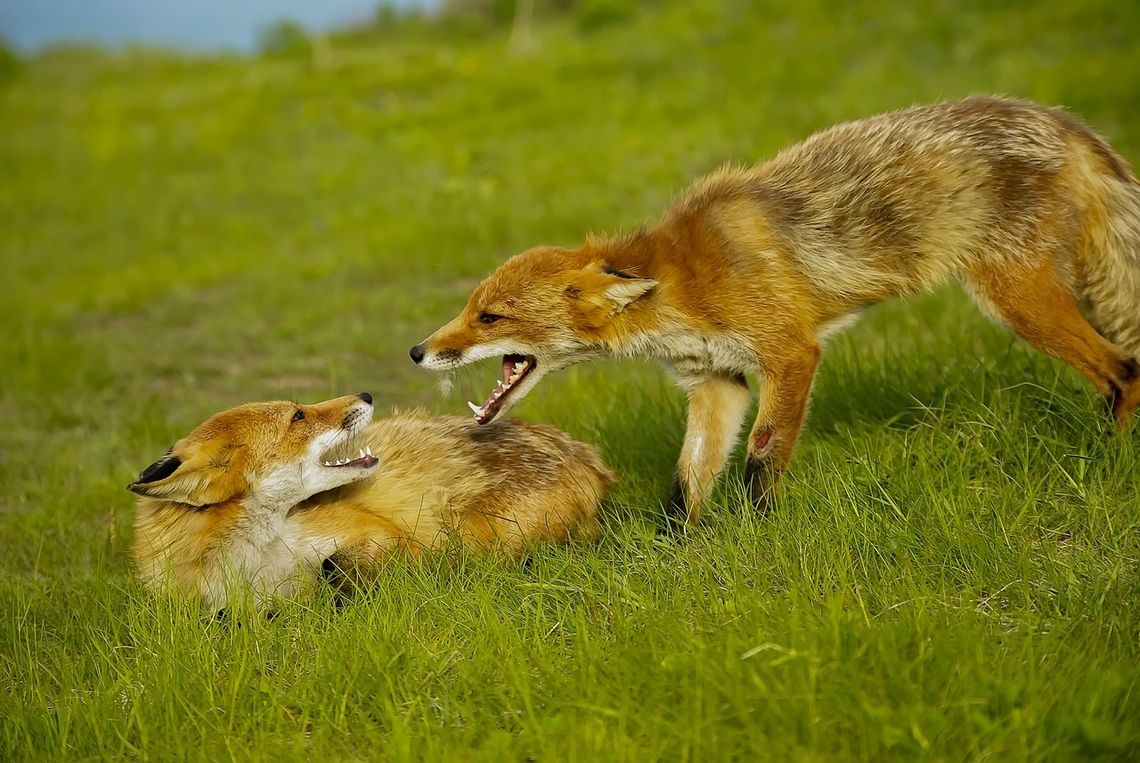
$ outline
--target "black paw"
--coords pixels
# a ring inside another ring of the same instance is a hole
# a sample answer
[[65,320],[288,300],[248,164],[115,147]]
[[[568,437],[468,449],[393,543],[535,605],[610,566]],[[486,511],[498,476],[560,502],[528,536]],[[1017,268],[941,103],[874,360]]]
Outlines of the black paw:
[[321,579],[333,590],[333,603],[337,610],[341,609],[348,601],[353,592],[353,580],[343,566],[344,562],[334,555],[323,560],[321,567]]
[[684,531],[688,524],[688,509],[683,486],[679,477],[675,475],[673,479],[670,495],[665,507],[665,511],[657,530],[657,535],[668,535],[673,536]]
[[769,511],[773,503],[775,483],[779,473],[768,460],[759,458],[748,458],[745,465],[744,480],[749,492],[754,508],[762,515]]

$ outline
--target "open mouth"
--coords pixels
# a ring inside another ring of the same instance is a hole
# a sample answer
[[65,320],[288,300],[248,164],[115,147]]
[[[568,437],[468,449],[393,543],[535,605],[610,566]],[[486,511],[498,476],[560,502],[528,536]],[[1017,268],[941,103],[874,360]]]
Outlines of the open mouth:
[[[327,433],[318,443],[321,452],[316,461],[323,467],[335,469],[340,468],[370,469],[379,464],[379,459],[372,454],[370,445],[362,446],[363,430],[372,419],[373,410],[370,398],[367,405],[356,406],[347,414],[339,431]],[[353,456],[353,451],[359,452]]]
[[496,386],[481,406],[468,402],[477,423],[485,424],[491,421],[498,413],[514,390],[536,367],[536,360],[534,356],[527,356],[515,354],[503,355],[501,371],[501,377]]
[[359,455],[355,457],[348,456],[336,459],[322,460],[321,465],[328,468],[363,468],[367,469],[375,466],[379,463],[379,459],[372,454],[370,446],[365,448],[359,449]]

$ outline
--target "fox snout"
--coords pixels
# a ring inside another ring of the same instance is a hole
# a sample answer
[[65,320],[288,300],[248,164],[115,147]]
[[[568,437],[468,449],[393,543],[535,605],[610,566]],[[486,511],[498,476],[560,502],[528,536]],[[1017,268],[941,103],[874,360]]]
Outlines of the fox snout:
[[426,357],[428,360],[429,366],[434,365],[433,361],[447,365],[458,365],[463,359],[464,354],[461,350],[450,348],[446,348],[432,353],[430,358],[428,357],[429,353],[424,344],[419,344],[412,347],[409,353],[412,360],[418,365],[423,365]]
[[371,421],[373,413],[373,399],[371,394],[367,392],[363,392],[354,396],[359,400],[365,404],[365,408],[354,404],[344,416],[341,423],[341,428],[347,430],[353,430]]
[[442,328],[426,339],[410,348],[409,355],[412,361],[423,368],[437,371],[448,370],[490,355],[478,353],[483,337],[473,336],[461,327],[456,330],[453,323]]

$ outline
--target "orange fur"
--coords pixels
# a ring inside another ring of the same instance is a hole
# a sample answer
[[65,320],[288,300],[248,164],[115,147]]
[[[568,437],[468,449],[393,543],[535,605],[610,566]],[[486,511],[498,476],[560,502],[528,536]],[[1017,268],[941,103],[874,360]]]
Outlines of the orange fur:
[[1099,136],[1063,111],[1005,98],[973,98],[882,115],[831,127],[749,169],[726,168],[700,180],[653,226],[630,235],[589,239],[582,248],[537,247],[510,259],[475,289],[462,313],[413,350],[413,359],[434,370],[456,367],[496,354],[528,359],[532,369],[477,419],[492,420],[528,393],[545,374],[581,361],[608,355],[657,357],[673,369],[690,397],[689,420],[672,507],[685,521],[695,520],[740,427],[746,400],[737,379],[754,372],[761,377],[760,405],[749,441],[746,475],[757,504],[765,505],[776,477],[788,466],[807,411],[812,381],[825,337],[854,321],[863,309],[890,298],[961,278],[986,307],[1034,346],[1075,366],[1110,398],[1118,426],[1123,428],[1140,401],[1140,186],[1127,163]]
[[[343,397],[313,406],[284,402],[248,404],[216,415],[185,437],[129,487],[139,495],[133,552],[140,576],[151,587],[169,586],[199,594],[208,607],[223,607],[234,591],[250,590],[260,602],[288,594],[317,574],[327,559],[362,573],[398,550],[417,554],[422,549],[438,548],[451,538],[480,551],[500,550],[516,556],[532,543],[563,543],[575,538],[591,539],[598,534],[597,505],[614,478],[593,449],[550,427],[513,421],[485,429],[456,417],[435,417],[422,412],[401,413],[373,423],[370,397]],[[375,453],[379,463],[354,455],[365,447]],[[324,461],[356,459],[343,466],[325,466]]]

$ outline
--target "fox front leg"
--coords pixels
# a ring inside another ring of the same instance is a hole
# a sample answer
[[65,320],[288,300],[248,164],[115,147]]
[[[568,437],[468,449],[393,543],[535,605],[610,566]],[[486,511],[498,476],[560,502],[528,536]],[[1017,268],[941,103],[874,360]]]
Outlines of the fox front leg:
[[749,438],[745,477],[754,505],[761,511],[766,511],[770,504],[773,488],[780,474],[789,465],[806,415],[813,380],[820,356],[820,348],[814,344],[793,352],[784,351],[776,362],[769,362],[762,378],[757,417]]
[[717,478],[737,441],[743,419],[752,398],[744,375],[704,375],[682,377],[680,383],[687,392],[689,401],[687,427],[669,506],[669,519],[682,526],[698,521],[702,503],[711,492]]

